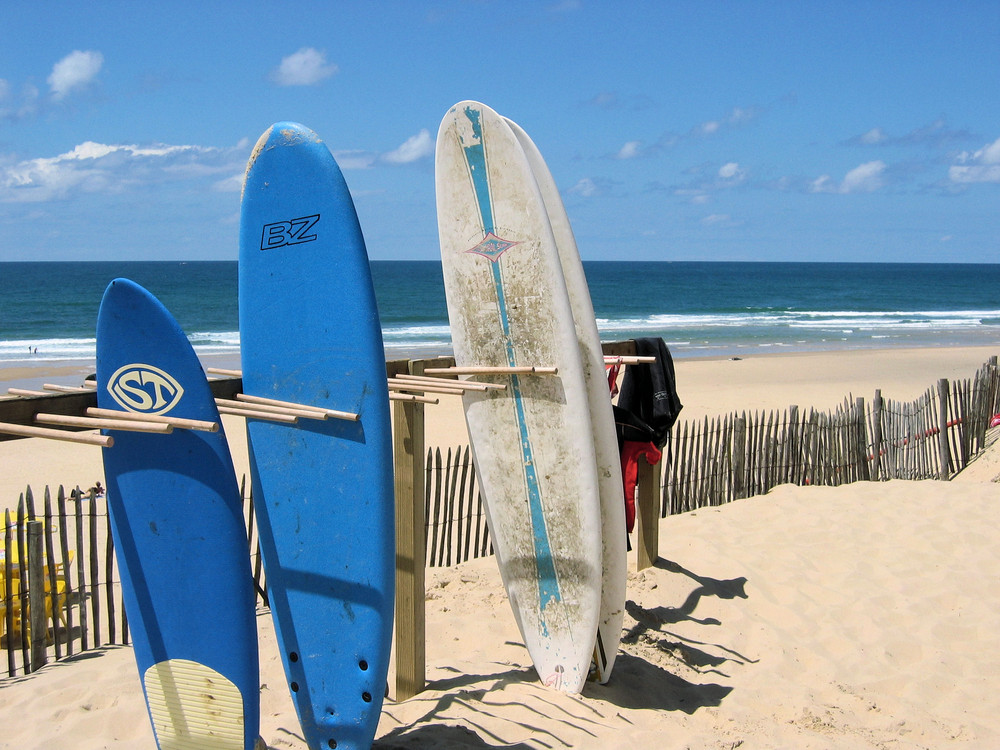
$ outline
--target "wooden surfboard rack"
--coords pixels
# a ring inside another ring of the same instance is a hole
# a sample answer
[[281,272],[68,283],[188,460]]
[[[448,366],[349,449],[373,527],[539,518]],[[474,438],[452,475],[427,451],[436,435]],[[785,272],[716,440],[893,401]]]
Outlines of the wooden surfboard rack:
[[[389,393],[394,405],[395,423],[393,433],[397,507],[397,558],[405,562],[397,570],[396,678],[394,688],[396,700],[404,700],[421,692],[425,687],[425,567],[419,563],[425,561],[425,490],[427,478],[423,405],[438,400],[409,393]],[[27,391],[34,398],[0,400],[4,406],[0,435],[11,435],[10,439],[36,437],[104,447],[114,446],[114,436],[28,425],[38,407],[45,411],[64,410],[70,414],[96,416],[117,416],[123,412],[88,406],[94,398],[86,393]],[[658,514],[660,491],[660,467],[640,460],[636,555],[638,571],[648,567],[658,558]],[[390,380],[433,380],[433,384],[458,384],[504,388],[499,384],[457,381],[451,368],[439,366],[453,360],[448,357],[418,360],[400,360],[387,363]],[[642,358],[629,355],[635,350],[632,342],[605,344],[605,363],[642,364]],[[217,396],[233,397],[240,389],[240,371],[209,371],[224,378],[210,381]],[[177,419],[166,416],[132,414],[129,419],[172,422],[176,428],[217,431],[219,423]],[[445,377],[425,375],[432,366]],[[92,394],[97,383],[86,380],[87,390]]]

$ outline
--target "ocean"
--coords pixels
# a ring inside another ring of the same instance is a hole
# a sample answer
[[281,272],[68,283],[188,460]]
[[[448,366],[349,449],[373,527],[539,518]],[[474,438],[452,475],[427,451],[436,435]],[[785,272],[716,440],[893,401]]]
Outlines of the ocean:
[[[1000,345],[1000,264],[762,263],[728,262],[601,262],[584,262],[602,340],[613,341],[642,337],[663,337],[675,358],[716,356],[739,357],[778,352],[900,347]],[[238,362],[237,262],[0,262],[0,366],[94,359],[96,316],[107,282],[120,275],[132,279],[156,294],[178,320],[200,355],[226,355]],[[420,357],[449,353],[451,348],[440,262],[430,261],[372,261],[387,358]]]

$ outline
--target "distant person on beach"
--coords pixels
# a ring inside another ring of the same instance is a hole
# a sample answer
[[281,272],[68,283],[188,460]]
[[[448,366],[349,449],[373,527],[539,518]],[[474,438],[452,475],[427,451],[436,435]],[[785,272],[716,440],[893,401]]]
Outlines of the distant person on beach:
[[96,481],[94,486],[89,489],[94,493],[96,497],[103,497],[105,494],[105,489],[102,485],[100,481]]

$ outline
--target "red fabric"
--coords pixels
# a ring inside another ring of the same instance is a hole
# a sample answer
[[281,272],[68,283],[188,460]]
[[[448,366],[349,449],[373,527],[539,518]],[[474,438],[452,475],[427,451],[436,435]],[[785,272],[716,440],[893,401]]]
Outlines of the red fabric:
[[621,364],[612,364],[606,366],[606,372],[608,379],[610,393],[612,398],[618,393],[617,380],[619,372],[622,366]]
[[625,441],[621,453],[621,461],[624,489],[624,495],[626,514],[626,524],[627,532],[631,533],[634,529],[636,513],[635,502],[635,495],[637,480],[638,460],[644,456],[648,464],[652,465],[660,461],[662,454],[653,442],[644,443],[629,441]]
[[1000,426],[1000,414],[996,414],[998,415],[993,416],[990,422],[990,427],[995,427]]

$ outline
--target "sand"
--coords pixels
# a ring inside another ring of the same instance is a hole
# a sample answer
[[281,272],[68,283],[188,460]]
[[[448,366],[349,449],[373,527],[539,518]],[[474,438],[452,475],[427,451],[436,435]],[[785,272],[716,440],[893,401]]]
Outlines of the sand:
[[[427,573],[427,690],[403,703],[386,700],[375,748],[576,748],[607,747],[706,748],[990,748],[1000,746],[1000,656],[995,648],[1000,621],[1000,454],[995,446],[954,481],[862,483],[835,488],[781,486],[766,495],[661,520],[659,563],[649,570],[629,574],[623,649],[609,686],[588,685],[580,697],[553,692],[537,683],[491,558]],[[835,406],[848,394],[912,400],[940,378],[970,377],[994,350],[929,350],[797,355],[739,360],[677,361],[678,386],[687,419],[722,414],[729,410]],[[0,747],[153,748],[131,649],[117,646],[47,666],[34,675],[0,680]],[[89,484],[101,476],[99,450],[27,440],[0,443],[4,470],[0,490],[14,500],[25,483]],[[261,734],[271,748],[304,748],[275,647],[268,612],[258,613],[261,652]],[[427,408],[428,445],[458,445],[464,428],[456,398]],[[227,423],[238,468],[246,461],[238,423]]]

